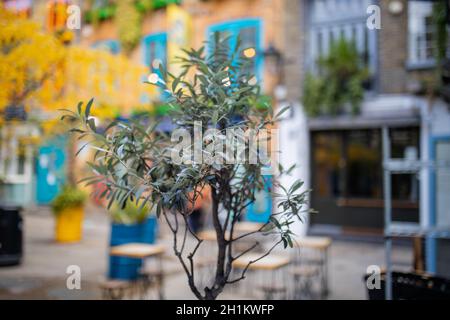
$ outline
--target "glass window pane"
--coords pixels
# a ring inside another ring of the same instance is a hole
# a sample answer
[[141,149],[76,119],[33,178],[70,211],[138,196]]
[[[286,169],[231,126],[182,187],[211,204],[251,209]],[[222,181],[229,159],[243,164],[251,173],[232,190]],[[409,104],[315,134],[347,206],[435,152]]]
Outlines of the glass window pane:
[[416,174],[394,174],[391,176],[392,184],[392,200],[399,200],[406,201],[414,203],[418,203],[419,189],[418,180]]
[[376,198],[382,198],[381,145],[380,130],[356,130],[354,131],[349,131],[346,135],[347,170],[346,177],[347,197]]
[[391,158],[398,159],[405,158],[417,160],[420,158],[420,142],[420,133],[419,128],[415,127],[410,127],[408,128],[396,128],[390,130],[391,144]]
[[149,45],[149,51],[148,49],[149,55],[148,60],[150,63],[150,67],[153,73],[154,71],[155,73],[155,69],[153,67],[153,62],[156,58],[156,45],[155,41],[151,41]]
[[339,197],[342,193],[341,181],[342,175],[340,168],[342,164],[342,141],[340,133],[330,132],[322,132],[313,134],[313,160],[315,168],[313,172],[314,193],[318,197]]
[[322,36],[322,32],[318,31],[320,32],[317,32],[317,54],[320,58],[323,54],[323,45],[322,40],[323,42]]
[[434,29],[432,21],[432,13],[433,3],[424,1],[409,1],[408,6],[408,21],[409,43],[409,60],[412,62],[426,62],[433,58],[434,54],[434,43],[433,39]]
[[[257,51],[257,31],[256,27],[245,27],[247,28],[240,29],[239,32],[239,36],[241,40],[241,48],[244,49],[249,48],[253,48]],[[252,73],[250,74],[256,75],[256,57],[254,57],[254,58],[250,60],[248,64],[243,68],[242,67],[241,73],[245,74],[246,73]]]
[[23,175],[25,173],[26,155],[26,147],[24,144],[20,143],[18,148],[17,163],[17,172],[15,172],[19,175]]

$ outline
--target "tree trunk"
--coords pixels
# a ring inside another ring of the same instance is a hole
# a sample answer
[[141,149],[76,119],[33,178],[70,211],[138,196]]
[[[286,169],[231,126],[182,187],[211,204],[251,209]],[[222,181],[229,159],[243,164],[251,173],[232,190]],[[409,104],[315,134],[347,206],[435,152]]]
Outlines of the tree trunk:
[[211,189],[212,197],[212,211],[213,225],[216,232],[217,243],[218,247],[218,252],[216,266],[216,271],[214,284],[212,288],[205,288],[205,300],[215,300],[222,291],[226,282],[225,275],[225,266],[226,252],[227,242],[224,235],[224,232],[220,223],[219,216],[219,197],[216,190],[213,186]]
[[66,167],[67,181],[67,185],[69,185],[75,187],[76,185],[75,166],[76,156],[76,140],[74,136],[69,134],[67,144],[67,162]]

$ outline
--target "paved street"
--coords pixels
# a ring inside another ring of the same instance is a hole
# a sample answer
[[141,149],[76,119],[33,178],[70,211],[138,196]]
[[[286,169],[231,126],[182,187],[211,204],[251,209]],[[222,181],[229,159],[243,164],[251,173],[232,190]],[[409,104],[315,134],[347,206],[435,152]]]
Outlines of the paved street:
[[[99,299],[102,295],[97,285],[107,272],[107,251],[109,236],[109,219],[102,209],[91,208],[86,216],[84,228],[84,237],[81,243],[65,245],[58,244],[53,241],[53,217],[48,210],[42,209],[26,212],[24,216],[25,229],[25,257],[21,266],[0,268],[0,299]],[[330,299],[366,299],[366,293],[362,279],[367,267],[371,265],[383,265],[384,257],[384,251],[381,243],[366,243],[359,241],[342,241],[334,240],[330,250],[329,268],[330,272]],[[167,299],[190,299],[194,298],[188,287],[185,276],[181,271],[177,274],[167,278],[165,290]],[[67,290],[66,285],[66,268],[70,265],[77,265],[81,267],[82,279],[81,290]],[[411,252],[407,246],[395,246],[394,260],[403,266],[407,266],[412,260]],[[234,294],[226,293],[221,298],[247,298]],[[167,234],[159,241],[169,243],[171,234]],[[176,261],[167,261],[171,268],[178,268]]]

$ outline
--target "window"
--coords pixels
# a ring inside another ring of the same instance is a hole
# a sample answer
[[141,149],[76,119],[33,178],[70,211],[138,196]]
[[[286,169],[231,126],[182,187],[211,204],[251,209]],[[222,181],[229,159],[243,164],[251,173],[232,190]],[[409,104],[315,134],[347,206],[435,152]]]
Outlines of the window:
[[120,49],[120,44],[118,40],[102,40],[97,42],[92,46],[92,47],[96,49],[104,50],[109,52],[113,54],[117,54],[120,53],[121,47]]
[[261,22],[257,19],[249,19],[247,20],[243,20],[228,22],[212,26],[208,29],[208,38],[211,38],[211,34],[215,32],[221,32],[224,37],[230,37],[229,44],[230,52],[234,50],[236,47],[238,36],[241,41],[241,49],[250,48],[254,48],[256,52],[256,55],[251,64],[246,71],[249,71],[254,74],[260,82],[262,79],[262,70],[263,56],[261,46]]
[[390,130],[391,148],[391,158],[398,159],[405,159],[416,160],[420,159],[419,150],[420,142],[419,144],[420,136],[419,128],[415,127],[411,127],[409,128],[396,128]]
[[434,62],[434,49],[435,51],[434,36],[435,32],[432,19],[433,6],[432,2],[418,1],[410,1],[408,4],[408,22],[409,44],[409,63],[413,65],[429,64]]
[[[311,217],[313,223],[340,225],[353,227],[374,228],[382,228],[384,223],[383,216],[384,200],[383,189],[382,148],[381,129],[361,129],[359,130],[313,131],[311,138],[311,171],[312,182],[311,207],[321,212],[316,216]],[[392,192],[392,221],[417,222],[419,218],[419,182],[416,174],[392,174],[391,188]],[[418,128],[406,128],[404,129],[391,129],[393,153],[403,157],[407,148],[412,146],[418,150],[417,140]]]
[[382,185],[381,170],[381,153],[380,130],[349,130],[351,131],[329,132],[321,132],[313,134],[313,161],[317,163],[315,172],[314,173],[315,189],[321,197],[352,198],[381,198],[382,194],[381,189]]
[[432,159],[436,161],[436,168],[433,174],[431,194],[433,205],[433,213],[436,226],[443,228],[450,226],[450,167],[449,168],[450,160],[450,137],[445,137],[434,140]]
[[[146,66],[148,66],[150,73],[156,73],[161,78],[163,77],[159,69],[160,65],[167,67],[167,33],[161,33],[149,35],[144,38],[142,42],[143,52],[143,61]],[[160,98],[162,101],[165,100],[165,94],[161,89]]]
[[319,1],[309,0],[310,20],[309,30],[310,36],[309,55],[308,53],[309,64],[314,71],[316,67],[316,63],[319,57],[326,55],[332,43],[342,37],[348,41],[354,41],[362,59],[373,73],[376,69],[376,31],[368,30],[366,26],[367,15],[366,10],[371,1],[365,0],[349,0],[345,2],[332,0],[321,0]]
[[380,169],[381,159],[381,144],[380,135],[378,130],[354,130],[346,133],[343,137],[343,141],[345,148],[342,150],[347,153],[344,154],[346,181],[345,185],[346,197],[375,198],[379,198],[382,196],[381,191],[382,178]]
[[0,167],[0,176],[8,183],[28,183],[31,181],[32,171],[32,150],[30,144],[26,142],[28,138],[33,135],[29,127],[25,126],[12,127],[10,126],[6,126],[2,128],[1,134]]

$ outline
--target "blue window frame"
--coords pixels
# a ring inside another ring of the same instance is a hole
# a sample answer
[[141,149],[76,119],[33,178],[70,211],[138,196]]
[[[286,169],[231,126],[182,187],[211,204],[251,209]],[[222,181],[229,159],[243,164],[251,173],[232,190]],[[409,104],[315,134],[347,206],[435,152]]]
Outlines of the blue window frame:
[[101,40],[94,43],[92,47],[95,49],[100,49],[105,50],[113,54],[119,54],[121,50],[120,43],[118,40]]
[[[144,37],[142,41],[143,55],[143,62],[149,69],[150,73],[157,73],[162,79],[159,69],[159,63],[165,68],[167,67],[167,33],[158,33],[156,34],[151,34]],[[165,95],[161,89],[160,99],[163,101],[165,99]]]
[[150,71],[159,74],[158,64],[161,63],[165,68],[167,63],[167,33],[159,33],[145,36],[142,41],[143,45],[143,61],[145,65],[149,67]]
[[[445,203],[438,203],[440,199],[441,201],[447,198],[447,195],[444,190],[438,190],[445,185],[446,175],[449,172],[438,172],[438,170],[448,170],[447,168],[439,169],[439,165],[435,167],[431,168],[430,175],[429,201],[430,221],[431,227],[444,228],[448,228],[448,221],[444,221],[448,216],[448,211],[442,212],[446,208],[448,208]],[[448,156],[447,150],[450,143],[450,135],[444,135],[440,136],[434,136],[430,137],[429,145],[430,149],[429,151],[430,159],[433,162],[447,161],[446,156]],[[431,273],[436,272],[437,237],[429,236],[426,242],[426,253],[427,271]]]
[[243,49],[252,47],[256,50],[256,54],[252,68],[253,68],[252,72],[260,82],[261,80],[262,82],[263,66],[264,59],[262,49],[262,23],[260,19],[246,19],[242,20],[238,20],[230,21],[210,26],[208,29],[207,39],[211,39],[212,34],[215,32],[219,32],[223,33],[225,37],[229,37],[229,47],[231,52],[235,49],[237,42],[238,36],[240,36],[241,42],[241,48]]

